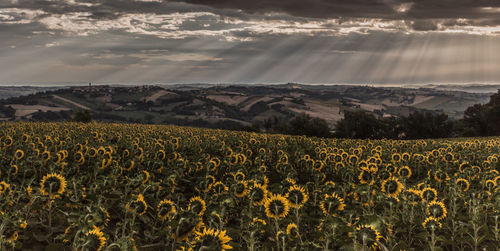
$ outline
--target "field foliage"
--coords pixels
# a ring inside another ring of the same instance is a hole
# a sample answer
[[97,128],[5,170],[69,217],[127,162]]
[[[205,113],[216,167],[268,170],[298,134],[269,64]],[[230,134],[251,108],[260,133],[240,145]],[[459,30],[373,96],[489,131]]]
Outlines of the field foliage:
[[169,126],[135,125],[92,123],[19,123],[0,123],[0,244],[2,249],[105,250],[379,250],[497,250],[500,243],[499,138],[479,138],[420,140],[413,141],[324,139]]

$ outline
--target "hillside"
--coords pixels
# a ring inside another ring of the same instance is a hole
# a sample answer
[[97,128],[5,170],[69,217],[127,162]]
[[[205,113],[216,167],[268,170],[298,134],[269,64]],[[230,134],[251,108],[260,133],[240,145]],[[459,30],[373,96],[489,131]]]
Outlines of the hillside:
[[287,119],[301,112],[324,119],[332,126],[343,117],[344,111],[363,110],[381,116],[405,116],[414,110],[427,110],[444,112],[452,118],[460,118],[467,107],[477,103],[487,103],[490,93],[473,93],[458,91],[437,90],[430,88],[411,89],[407,88],[356,86],[317,86],[294,84],[284,85],[212,85],[158,86],[84,86],[59,89],[48,89],[41,92],[0,100],[0,120],[62,121],[70,118],[74,110],[91,109],[95,120],[115,122],[161,123],[231,129],[249,125],[274,116]]

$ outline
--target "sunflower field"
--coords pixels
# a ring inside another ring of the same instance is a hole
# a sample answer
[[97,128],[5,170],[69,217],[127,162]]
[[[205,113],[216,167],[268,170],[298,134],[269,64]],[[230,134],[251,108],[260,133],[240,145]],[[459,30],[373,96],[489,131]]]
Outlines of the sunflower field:
[[0,127],[0,245],[2,250],[348,250],[498,250],[500,246],[500,211],[499,170],[500,138],[473,138],[405,141],[387,140],[357,140],[325,139],[170,126],[127,124],[2,122]]

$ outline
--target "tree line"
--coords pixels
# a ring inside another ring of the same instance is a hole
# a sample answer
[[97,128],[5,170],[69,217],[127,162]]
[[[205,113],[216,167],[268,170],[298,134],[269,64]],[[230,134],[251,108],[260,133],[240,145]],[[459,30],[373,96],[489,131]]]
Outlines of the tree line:
[[[266,119],[263,126],[265,132],[322,137],[331,137],[361,139],[413,139],[436,138],[462,137],[485,136],[495,136],[500,135],[500,89],[497,94],[492,95],[489,102],[483,105],[477,104],[466,109],[462,119],[454,120],[450,119],[446,114],[433,111],[415,111],[407,116],[393,117],[383,117],[362,111],[345,111],[344,118],[337,122],[332,133],[325,120],[318,118],[313,118],[305,114],[298,115],[290,120],[285,121],[277,117]],[[246,127],[246,131],[261,131],[259,125],[254,125],[251,127]]]
[[[297,115],[289,120],[275,116],[266,119],[261,123],[256,122],[249,126],[243,126],[230,129],[257,132],[275,133],[321,137],[329,137],[363,139],[414,139],[460,137],[489,136],[500,136],[500,89],[498,92],[492,95],[489,102],[485,104],[476,104],[466,109],[462,119],[453,120],[443,113],[432,111],[415,111],[407,116],[393,117],[383,117],[362,111],[345,111],[343,119],[337,122],[333,131],[324,119],[312,117],[304,113]],[[77,111],[72,118],[73,121],[88,122],[92,120],[92,116],[89,111]]]

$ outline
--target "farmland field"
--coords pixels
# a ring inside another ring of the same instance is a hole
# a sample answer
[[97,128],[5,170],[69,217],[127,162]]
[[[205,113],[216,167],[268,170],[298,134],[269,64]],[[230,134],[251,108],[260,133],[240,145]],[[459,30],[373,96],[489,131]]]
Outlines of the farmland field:
[[169,126],[91,123],[19,123],[0,123],[0,244],[2,249],[55,250],[245,250],[497,250],[500,245],[500,210],[499,171],[500,138],[472,138],[405,141],[387,140],[353,140],[325,139]]

